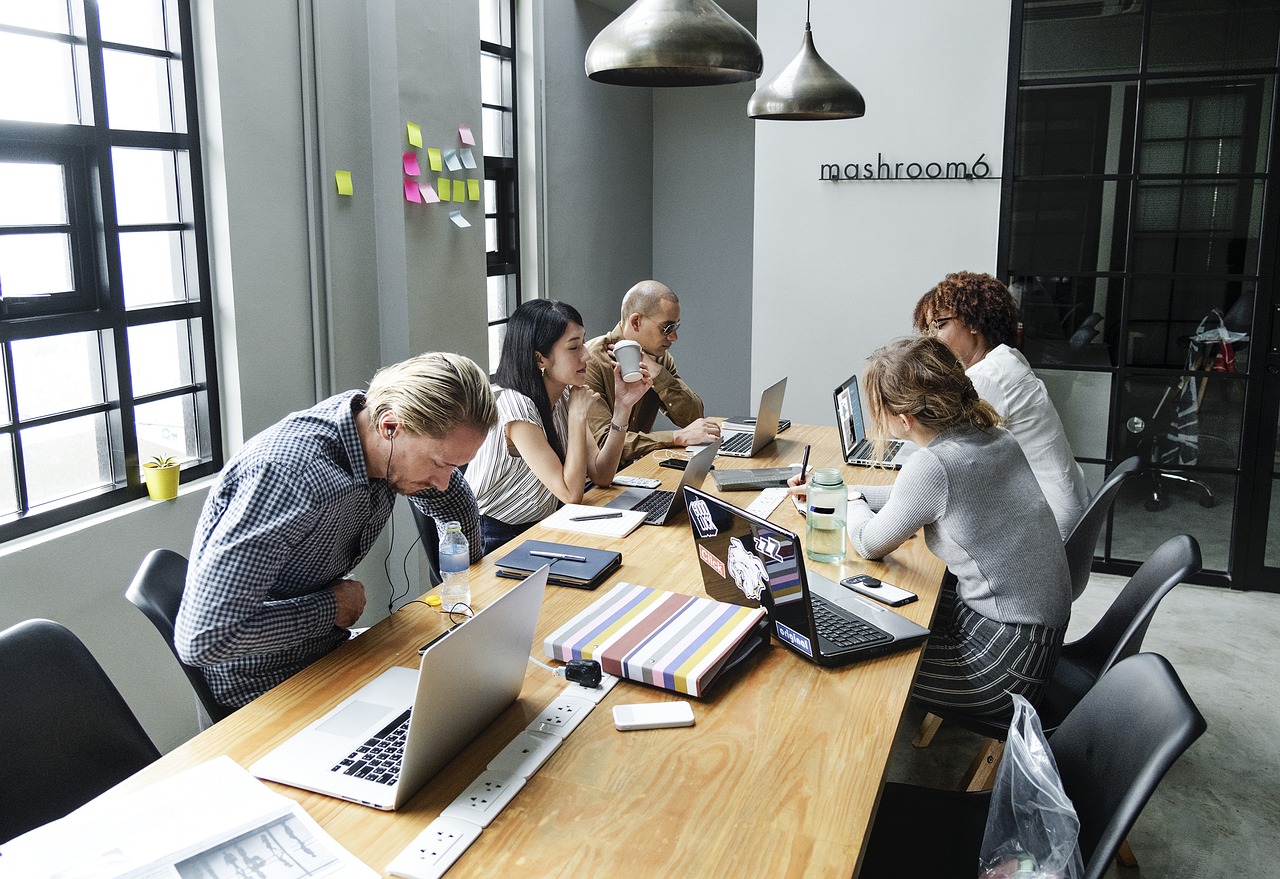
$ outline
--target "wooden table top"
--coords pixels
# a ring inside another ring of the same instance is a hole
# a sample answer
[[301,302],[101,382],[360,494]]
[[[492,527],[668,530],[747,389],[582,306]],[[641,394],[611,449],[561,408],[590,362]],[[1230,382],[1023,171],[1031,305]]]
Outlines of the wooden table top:
[[[775,641],[722,679],[705,699],[693,700],[695,727],[620,733],[612,724],[612,705],[685,697],[623,680],[566,740],[449,871],[449,876],[621,877],[640,876],[851,876],[859,865],[861,846],[871,823],[893,740],[922,651],[918,647],[833,670],[810,664]],[[127,790],[224,753],[246,767],[391,665],[418,666],[417,648],[444,628],[436,610],[413,602],[225,720],[176,749],[125,784]],[[561,691],[565,682],[532,663],[519,699],[400,811],[388,813],[273,783],[271,787],[297,800],[337,841],[384,876],[388,863],[476,777],[497,752]],[[703,595],[688,520],[683,514],[668,526],[643,526],[621,541],[536,527],[516,540],[532,538],[621,550],[623,564],[602,589],[620,581]],[[810,564],[834,579],[864,571],[917,593],[921,600],[897,609],[919,624],[930,625],[944,568],[917,535],[883,562],[864,562],[853,551],[842,565]],[[795,425],[756,459],[717,458],[718,468],[778,466],[799,462],[805,442],[812,443],[810,466],[842,466],[835,428]],[[602,593],[549,585],[533,650],[541,660],[541,640]],[[512,585],[493,573],[497,551],[472,567],[473,602],[482,609]],[[625,472],[658,477],[671,489],[681,476],[649,456]],[[893,472],[844,467],[846,483],[891,482]],[[786,500],[770,517],[803,536],[803,519]],[[593,488],[583,503],[602,504],[618,492]],[[743,507],[756,497],[755,492],[733,492],[725,498]]]

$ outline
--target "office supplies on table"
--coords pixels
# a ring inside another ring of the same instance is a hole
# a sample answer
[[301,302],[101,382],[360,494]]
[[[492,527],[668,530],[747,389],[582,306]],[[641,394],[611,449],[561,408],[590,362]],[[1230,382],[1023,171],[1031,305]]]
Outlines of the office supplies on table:
[[768,623],[763,609],[736,606],[706,598],[670,592],[623,582],[619,584],[546,638],[543,649],[548,657],[566,662],[572,659],[596,659],[604,672],[699,698],[727,671],[768,640]]
[[595,589],[620,566],[622,559],[621,552],[535,540],[526,540],[496,561],[498,575],[503,577],[524,578],[545,565],[549,568],[548,583],[587,589]]
[[[285,741],[249,768],[259,777],[386,810],[397,809],[516,699],[522,686],[550,566],[544,566],[425,650],[417,670],[396,666],[379,675],[331,711]],[[384,743],[389,753],[379,755]],[[423,711],[411,710],[420,703]]]
[[786,487],[789,479],[801,471],[796,467],[792,467],[730,469],[714,470],[711,475],[719,491],[736,491],[759,490],[770,488]]
[[684,488],[695,546],[707,594],[720,601],[766,609],[776,637],[805,657],[822,665],[837,665],[910,647],[923,641],[930,631],[883,606],[875,605],[813,571],[806,571],[799,538],[791,531],[698,490]]
[[602,507],[578,504],[566,504],[540,523],[545,527],[560,530],[611,537],[624,537],[640,525],[644,521],[647,514],[641,510],[630,511],[624,509],[622,517],[607,519],[591,519],[587,517],[609,511]]
[[604,506],[609,509],[638,510],[645,512],[644,524],[660,525],[665,524],[683,510],[683,498],[678,494],[681,487],[687,485],[701,487],[709,471],[720,444],[718,440],[699,451],[690,459],[675,490],[629,488]]
[[873,440],[867,439],[856,374],[837,387],[833,393],[837,427],[845,462],[850,465],[871,466],[880,466],[899,469],[907,458],[917,450],[918,446],[910,441],[894,440],[888,443],[884,458],[876,457]]
[[773,441],[779,430],[780,417],[787,381],[786,376],[762,392],[753,428],[734,430],[730,422],[722,424],[721,444],[719,454],[737,457],[753,457]]
[[593,521],[603,519],[621,518],[622,514],[621,510],[616,512],[575,516],[571,517],[570,521],[576,522]]

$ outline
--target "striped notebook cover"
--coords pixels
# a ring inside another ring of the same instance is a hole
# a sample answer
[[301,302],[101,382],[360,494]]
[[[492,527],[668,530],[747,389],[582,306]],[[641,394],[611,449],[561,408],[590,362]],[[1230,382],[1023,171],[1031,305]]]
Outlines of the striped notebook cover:
[[622,582],[552,634],[544,642],[545,655],[556,660],[596,659],[606,673],[700,698],[721,674],[769,639],[764,609],[741,606]]

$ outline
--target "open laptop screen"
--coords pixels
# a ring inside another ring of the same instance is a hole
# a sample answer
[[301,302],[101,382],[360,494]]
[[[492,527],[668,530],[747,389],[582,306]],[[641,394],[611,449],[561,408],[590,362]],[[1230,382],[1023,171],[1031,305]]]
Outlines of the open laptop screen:
[[855,374],[834,391],[837,419],[837,425],[840,435],[843,454],[847,462],[853,450],[866,436],[866,432],[857,384],[857,377]]
[[793,532],[767,521],[747,518],[728,506],[707,495],[694,496],[686,492],[706,592],[711,598],[740,605],[766,607],[774,624],[808,636],[811,628],[801,569],[800,542]]

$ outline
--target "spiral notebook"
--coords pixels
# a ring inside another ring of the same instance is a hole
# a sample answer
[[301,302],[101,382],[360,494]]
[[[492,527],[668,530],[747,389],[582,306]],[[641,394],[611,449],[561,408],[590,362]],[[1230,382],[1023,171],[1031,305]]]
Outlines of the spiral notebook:
[[[646,512],[638,510],[621,510],[578,504],[567,504],[542,521],[542,525],[555,529],[602,536],[623,537],[629,534],[645,520]],[[593,518],[602,516],[607,518]]]

